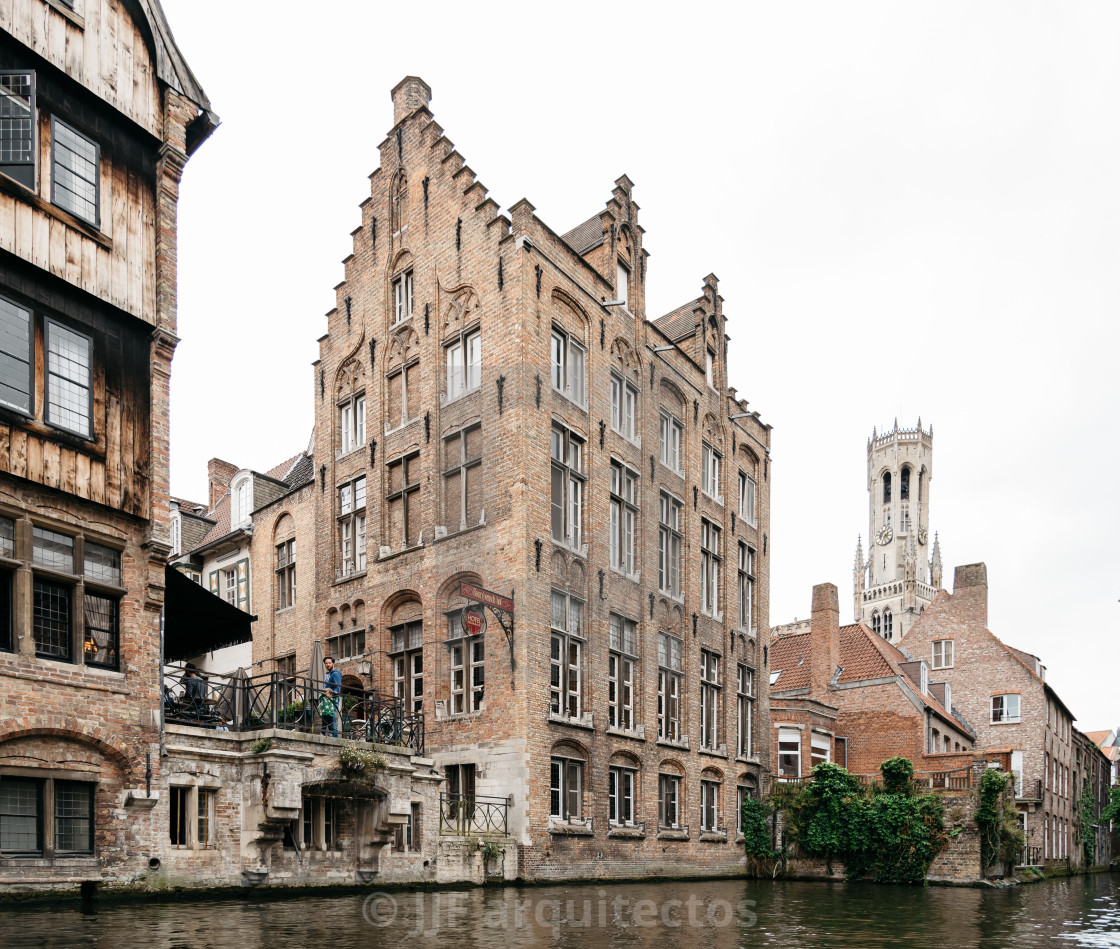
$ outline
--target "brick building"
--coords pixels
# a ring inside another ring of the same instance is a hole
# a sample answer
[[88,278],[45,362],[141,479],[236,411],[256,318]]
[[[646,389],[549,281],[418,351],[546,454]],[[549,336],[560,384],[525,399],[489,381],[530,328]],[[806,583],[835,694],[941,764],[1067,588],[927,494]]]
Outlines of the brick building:
[[[553,230],[521,199],[505,217],[431,115],[427,84],[410,76],[393,89],[394,126],[383,143],[314,370],[315,480],[290,498],[311,521],[300,547],[298,609],[312,596],[311,626],[282,624],[277,594],[256,588],[256,611],[271,602],[276,640],[256,634],[254,660],[307,666],[314,641],[346,636],[342,674],[395,695],[426,718],[427,749],[446,778],[444,807],[463,799],[501,801],[520,849],[519,875],[532,878],[710,872],[734,867],[737,799],[763,786],[768,749],[767,693],[770,431],[727,384],[727,322],[715,275],[704,278],[699,297],[658,319],[646,318],[644,234],[629,179],[620,177],[604,208],[564,236]],[[274,562],[285,515],[298,537],[304,522],[280,500],[253,527]],[[513,611],[474,610],[463,583],[512,599]]]
[[1016,780],[1016,801],[1027,836],[1027,848],[1039,848],[1026,857],[1032,862],[1066,862],[1079,867],[1082,859],[1074,834],[1077,806],[1085,775],[1084,757],[1079,772],[1073,728],[1074,715],[1046,679],[1046,670],[1039,658],[1005,644],[987,629],[988,588],[986,566],[981,563],[956,568],[952,593],[940,591],[899,645],[910,656],[929,661],[934,674],[951,685],[954,704],[977,735],[977,747],[988,753],[1008,752]]
[[912,660],[861,622],[840,627],[837,587],[824,583],[813,588],[812,616],[807,629],[774,637],[770,654],[771,771],[779,781],[809,776],[816,764],[832,761],[860,775],[877,775],[881,762],[896,755],[911,759],[917,772],[965,772],[971,767],[974,736],[953,711],[954,696],[947,682],[933,682],[925,660]]
[[218,124],[206,97],[174,43],[158,2],[15,0],[0,10],[0,527],[0,890],[116,882],[144,871],[161,817],[157,794],[147,793],[160,782],[159,685],[160,616],[168,549],[168,381],[176,337],[176,217],[180,178],[187,159]]

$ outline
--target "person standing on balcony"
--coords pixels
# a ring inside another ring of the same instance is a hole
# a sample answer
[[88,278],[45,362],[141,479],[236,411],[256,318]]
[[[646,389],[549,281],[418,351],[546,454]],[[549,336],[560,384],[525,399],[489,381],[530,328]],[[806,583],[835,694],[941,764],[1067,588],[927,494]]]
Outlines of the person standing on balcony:
[[332,657],[328,656],[323,659],[326,672],[324,683],[324,694],[333,708],[334,715],[322,715],[322,734],[334,737],[339,737],[338,722],[340,707],[341,675],[339,671],[334,668],[334,661]]

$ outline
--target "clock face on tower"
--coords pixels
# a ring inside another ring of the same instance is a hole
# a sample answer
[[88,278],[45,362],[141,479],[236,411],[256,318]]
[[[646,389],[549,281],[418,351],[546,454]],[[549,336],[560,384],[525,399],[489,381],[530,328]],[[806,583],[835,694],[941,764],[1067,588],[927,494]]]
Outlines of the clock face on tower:
[[927,532],[925,528],[919,528],[917,535],[917,537],[919,544],[924,545],[926,544],[928,537]]
[[890,543],[893,538],[893,531],[890,525],[886,525],[879,530],[876,535],[876,540],[879,545],[884,546]]

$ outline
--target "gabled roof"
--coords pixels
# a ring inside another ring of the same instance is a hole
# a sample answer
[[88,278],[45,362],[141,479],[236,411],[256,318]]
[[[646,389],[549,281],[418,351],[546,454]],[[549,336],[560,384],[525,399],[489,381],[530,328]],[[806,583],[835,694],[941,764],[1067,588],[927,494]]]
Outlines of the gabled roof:
[[1108,738],[1113,733],[1109,730],[1098,731],[1084,732],[1085,736],[1096,745],[1101,746]]
[[[911,685],[920,702],[951,723],[965,734],[972,734],[971,729],[931,694],[923,694],[901,668],[901,664],[908,661],[900,650],[876,634],[862,622],[840,627],[839,661],[842,669],[838,682],[843,684],[883,678],[901,678]],[[772,694],[811,687],[811,633],[799,633],[781,637],[771,643],[770,666],[773,671],[780,671],[781,675]]]
[[275,480],[286,482],[286,476],[298,460],[303,457],[303,453],[301,452],[265,472],[264,475]]
[[701,297],[689,302],[666,314],[652,321],[655,326],[667,337],[674,342],[694,334],[696,325],[695,309],[704,305],[705,299]]
[[601,245],[604,239],[600,214],[596,214],[586,221],[562,235],[563,240],[569,244],[575,252],[581,256]]
[[178,505],[180,512],[187,514],[204,517],[208,506],[204,503],[193,501],[187,499],[171,496],[170,500]]

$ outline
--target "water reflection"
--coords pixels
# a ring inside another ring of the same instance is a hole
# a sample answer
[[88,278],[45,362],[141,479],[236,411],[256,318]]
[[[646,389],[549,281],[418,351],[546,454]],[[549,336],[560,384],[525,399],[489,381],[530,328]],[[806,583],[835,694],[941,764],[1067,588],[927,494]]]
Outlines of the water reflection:
[[888,887],[767,881],[727,881],[536,887],[427,892],[371,892],[326,898],[317,894],[274,901],[247,893],[247,901],[207,901],[191,903],[100,904],[90,908],[4,907],[0,912],[3,949],[128,946],[132,949],[285,949],[300,946],[346,949],[423,945],[427,949],[539,949],[606,949],[610,947],[733,949],[749,946],[866,948],[931,945],[1001,949],[1042,946],[1120,947],[1120,880],[1105,875],[996,890]]

